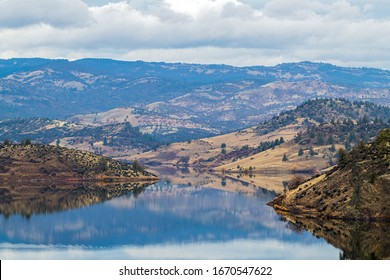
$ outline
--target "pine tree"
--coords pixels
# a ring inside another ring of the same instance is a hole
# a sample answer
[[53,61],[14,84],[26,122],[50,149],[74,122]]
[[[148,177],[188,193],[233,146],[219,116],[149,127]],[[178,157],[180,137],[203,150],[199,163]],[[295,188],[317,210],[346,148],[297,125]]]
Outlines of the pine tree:
[[349,159],[349,156],[346,150],[342,148],[341,147],[338,151],[338,162],[340,166],[344,166],[348,163]]
[[322,132],[320,132],[322,131],[318,132],[317,137],[317,142],[319,145],[323,145],[324,143],[324,136]]
[[99,164],[99,170],[103,172],[107,171],[108,170],[108,166],[109,164],[107,158],[103,157],[102,156],[99,160],[98,166]]

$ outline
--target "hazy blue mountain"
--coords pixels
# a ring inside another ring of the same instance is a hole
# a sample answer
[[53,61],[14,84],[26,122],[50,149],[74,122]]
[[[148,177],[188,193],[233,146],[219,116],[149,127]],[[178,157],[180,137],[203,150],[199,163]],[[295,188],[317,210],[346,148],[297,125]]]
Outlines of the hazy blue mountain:
[[[259,66],[251,67],[236,67],[224,65],[207,65],[172,63],[128,62],[103,59],[84,59],[76,61],[37,59],[20,59],[0,60],[0,120],[21,117],[42,117],[60,119],[66,119],[77,115],[103,112],[120,107],[132,107],[140,119],[152,116],[160,122],[142,120],[139,124],[131,124],[158,135],[169,134],[172,139],[180,139],[184,138],[175,136],[176,131],[193,130],[198,135],[214,135],[254,125],[283,110],[290,109],[309,99],[327,97],[371,101],[385,105],[390,104],[390,71],[366,68],[348,68],[335,66],[330,64],[305,62],[283,64],[272,67]],[[164,123],[172,123],[168,127],[160,128]]]

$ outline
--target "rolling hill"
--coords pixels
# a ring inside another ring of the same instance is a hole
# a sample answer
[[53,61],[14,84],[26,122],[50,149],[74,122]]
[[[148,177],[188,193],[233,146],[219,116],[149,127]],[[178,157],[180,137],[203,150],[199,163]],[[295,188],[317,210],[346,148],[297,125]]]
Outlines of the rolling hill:
[[157,180],[156,176],[140,168],[136,168],[131,165],[108,158],[87,152],[55,146],[25,143],[16,145],[8,143],[0,144],[0,182],[20,182],[18,183],[35,181],[50,182],[106,181],[110,182],[117,181],[130,181]]
[[295,109],[283,112],[257,126],[236,132],[209,138],[171,144],[143,154],[124,157],[130,160],[136,159],[150,165],[159,164],[196,166],[226,173],[254,173],[271,172],[282,170],[289,172],[305,172],[316,173],[337,163],[337,149],[341,147],[350,148],[357,145],[360,141],[370,141],[380,130],[389,127],[390,108],[367,102],[349,101],[345,99],[317,99],[308,101],[299,106]]

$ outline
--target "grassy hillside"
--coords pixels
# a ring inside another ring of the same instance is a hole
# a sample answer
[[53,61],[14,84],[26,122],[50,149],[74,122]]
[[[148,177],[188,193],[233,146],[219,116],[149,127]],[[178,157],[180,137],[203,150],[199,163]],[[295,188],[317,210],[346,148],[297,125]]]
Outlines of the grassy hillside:
[[260,142],[273,142],[283,137],[284,141],[292,140],[301,126],[299,123],[281,128],[267,134],[259,135],[254,128],[250,128],[236,132],[213,137],[184,142],[174,143],[160,147],[153,151],[124,158],[130,160],[136,159],[146,164],[152,165],[157,164],[180,165],[187,165],[201,167],[216,167],[225,163],[247,157],[251,154],[257,153],[257,149]]
[[127,164],[101,156],[96,155],[88,152],[75,150],[56,146],[43,145],[33,144],[16,145],[8,144],[0,144],[0,181],[29,181],[34,180],[57,181],[71,181],[92,180],[96,181],[107,180],[111,181],[116,180],[140,180],[157,179],[154,175],[145,171],[141,168],[135,168]]
[[389,127],[390,108],[381,106],[366,102],[353,102],[342,99],[319,99],[306,102],[295,109],[280,114],[254,129],[261,135],[292,124],[299,125],[293,140],[278,145],[272,146],[268,150],[260,149],[262,142],[255,151],[259,152],[243,159],[219,166],[216,170],[223,171],[238,172],[251,170],[280,169],[293,171],[318,170],[334,165],[337,161],[337,148],[344,147],[349,150],[361,141],[368,142],[381,130]]
[[[198,166],[228,173],[261,173],[279,170],[294,172],[317,172],[337,164],[337,150],[342,147],[349,149],[362,141],[369,142],[380,130],[389,126],[390,108],[376,105],[368,102],[353,102],[343,99],[318,99],[306,102],[295,109],[284,112],[257,126],[233,133],[187,142],[175,143],[159,148],[154,151],[130,157],[128,159],[137,159],[148,164],[161,164]],[[249,183],[253,178],[246,178]]]
[[343,150],[339,152],[339,163],[337,167],[317,178],[312,179],[285,193],[274,200],[271,204],[279,211],[332,218],[351,219],[363,219],[367,220],[374,219],[390,219],[390,207],[388,202],[390,198],[390,129],[386,129],[381,132],[373,143],[367,144],[362,143],[354,148],[348,153]]
[[[295,172],[301,172],[316,173],[323,169],[333,165],[337,162],[336,153],[330,145],[322,145],[304,146],[294,143],[294,141],[288,141],[288,142],[272,149],[267,150],[234,162],[233,162],[219,166],[214,170],[226,172],[243,173],[251,172],[252,173],[269,171],[269,172],[281,170]],[[300,151],[302,148],[303,155],[300,155]],[[335,148],[340,146],[336,145]]]

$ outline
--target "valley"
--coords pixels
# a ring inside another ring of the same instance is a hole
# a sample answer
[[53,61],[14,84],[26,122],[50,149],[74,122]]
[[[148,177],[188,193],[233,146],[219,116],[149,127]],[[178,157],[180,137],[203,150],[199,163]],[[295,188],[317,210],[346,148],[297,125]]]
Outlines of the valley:
[[[276,242],[298,240],[300,252],[319,257],[325,248],[332,257],[350,259],[388,258],[387,241],[381,231],[388,230],[388,225],[376,221],[388,220],[388,128],[390,124],[389,70],[338,67],[328,64],[304,62],[278,65],[273,67],[236,67],[221,65],[202,65],[135,62],[89,59],[75,61],[32,59],[0,60],[0,151],[0,222],[10,228],[4,234],[6,242],[36,242],[33,235],[20,236],[19,226],[42,233],[40,242],[49,242],[54,235],[60,244],[91,246],[105,244],[133,244],[165,246],[166,242],[184,242],[196,247],[207,242],[224,245],[226,240],[265,241],[271,238]],[[315,253],[306,245],[308,240],[318,247]],[[46,218],[54,220],[43,227],[38,225]],[[107,216],[108,226],[100,218]],[[61,229],[64,235],[52,234]],[[369,241],[372,235],[378,242]]]
[[[388,87],[390,81],[387,70],[339,67],[328,64],[304,62],[278,65],[274,67],[234,67],[222,65],[201,65],[134,62],[88,59],[70,62],[65,60],[30,60],[16,59],[0,62],[8,66],[0,72],[1,105],[4,109],[0,121],[0,137],[22,151],[27,147],[15,144],[27,139],[33,143],[51,144],[50,149],[60,151],[63,147],[110,157],[123,162],[137,162],[153,170],[175,169],[182,170],[192,168],[200,172],[213,172],[222,178],[221,184],[227,178],[264,187],[280,194],[288,188],[291,180],[304,180],[332,169],[339,161],[339,149],[351,150],[362,142],[368,143],[373,141],[378,133],[389,126],[390,116]],[[48,110],[38,109],[45,103]],[[30,175],[41,173],[34,169]],[[40,115],[29,114],[30,109]],[[52,166],[57,173],[62,169]],[[57,104],[54,111],[51,102]],[[20,119],[20,110],[25,112]],[[4,170],[11,169],[5,165]],[[78,105],[69,107],[73,103]]]

